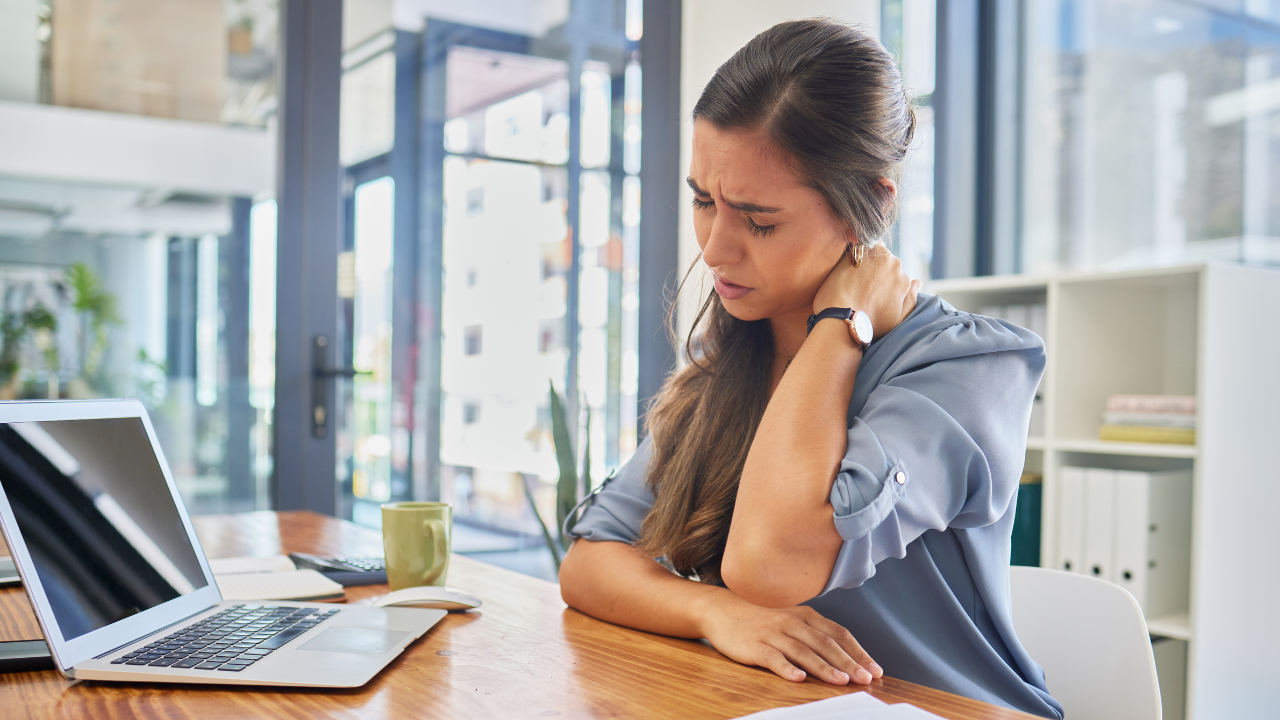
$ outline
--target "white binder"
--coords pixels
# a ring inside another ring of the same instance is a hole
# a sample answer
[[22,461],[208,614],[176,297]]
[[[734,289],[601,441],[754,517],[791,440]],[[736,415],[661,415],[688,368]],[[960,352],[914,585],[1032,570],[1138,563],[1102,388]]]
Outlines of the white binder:
[[1149,508],[1151,477],[1148,472],[1118,471],[1116,475],[1116,517],[1115,550],[1116,582],[1129,591],[1143,608],[1144,614],[1150,616],[1145,601],[1147,594],[1150,525]]
[[1115,544],[1115,581],[1134,595],[1147,617],[1156,617],[1186,611],[1188,604],[1191,507],[1191,470],[1152,472],[1116,471]]
[[1060,500],[1061,508],[1058,549],[1059,557],[1057,565],[1058,569],[1080,573],[1084,573],[1083,550],[1085,487],[1085,468],[1062,466],[1060,473]]
[[1084,564],[1087,575],[1114,582],[1116,578],[1113,562],[1115,526],[1115,471],[1088,467],[1085,471],[1085,509]]
[[1027,328],[1039,336],[1047,342],[1047,308],[1045,304],[1035,304],[1028,307],[1028,323]]

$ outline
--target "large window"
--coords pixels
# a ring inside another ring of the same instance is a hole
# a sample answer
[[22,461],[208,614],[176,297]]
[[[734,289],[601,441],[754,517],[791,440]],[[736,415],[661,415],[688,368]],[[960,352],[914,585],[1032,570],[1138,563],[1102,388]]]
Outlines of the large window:
[[525,491],[528,487],[545,517],[554,517],[554,485],[559,473],[551,437],[550,387],[563,397],[579,458],[590,448],[592,476],[597,483],[632,454],[637,444],[640,169],[640,2],[582,0],[519,5],[481,3],[430,11],[417,25],[402,14],[377,18],[347,2],[340,147],[346,174],[346,241],[338,272],[344,372],[355,376],[338,385],[337,468],[344,514],[368,525],[380,523],[379,504],[388,500],[437,498],[453,503],[459,523],[541,542]]
[[934,0],[883,0],[881,10],[881,38],[884,45],[898,60],[905,86],[915,108],[916,126],[913,142],[908,155],[901,189],[899,219],[891,234],[890,247],[902,259],[905,270],[913,277],[928,279],[933,253],[934,167],[934,107],[933,100],[935,85],[936,9]]
[[1174,0],[1062,0],[1053,3],[1025,2],[1024,18],[1022,270],[1031,272],[1060,268],[1113,268],[1213,259],[1280,263],[1280,8],[1269,2],[1194,2]]
[[[636,448],[636,335],[639,198],[639,64],[635,53],[636,27],[628,37],[619,16],[591,42],[572,21],[561,27],[571,41],[563,46],[505,33],[464,31],[442,56],[446,83],[444,117],[442,285],[440,363],[439,495],[454,504],[457,516],[490,527],[536,534],[523,486],[529,486],[545,517],[554,517],[554,483],[558,475],[551,430],[550,387],[563,396],[580,456],[590,444],[593,476],[597,482]],[[586,3],[594,11],[614,9],[612,4]]]

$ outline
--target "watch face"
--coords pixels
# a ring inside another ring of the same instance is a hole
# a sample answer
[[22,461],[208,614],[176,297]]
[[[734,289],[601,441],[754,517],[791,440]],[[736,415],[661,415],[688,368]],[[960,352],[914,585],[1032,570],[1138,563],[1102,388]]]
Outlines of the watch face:
[[852,318],[852,327],[856,334],[856,340],[861,343],[868,344],[872,341],[873,335],[873,331],[872,324],[868,315],[862,311],[857,311]]

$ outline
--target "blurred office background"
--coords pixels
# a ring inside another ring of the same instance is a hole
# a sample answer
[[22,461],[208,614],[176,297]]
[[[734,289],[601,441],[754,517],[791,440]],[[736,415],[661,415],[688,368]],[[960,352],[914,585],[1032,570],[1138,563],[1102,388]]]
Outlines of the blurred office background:
[[717,66],[754,34],[782,19],[829,15],[866,24],[899,59],[920,117],[898,222],[888,240],[913,274],[925,278],[1136,268],[1207,260],[1280,265],[1280,2],[1273,0],[800,0],[471,0],[0,0],[0,398],[139,397],[147,404],[180,489],[194,513],[304,508],[378,525],[381,501],[436,498],[455,504],[460,547],[544,576],[551,568],[524,490],[553,518],[555,463],[548,386],[565,396],[579,454],[588,444],[596,483],[628,459],[643,436],[643,408],[677,358],[662,331],[668,298],[696,252],[684,183],[692,102]]

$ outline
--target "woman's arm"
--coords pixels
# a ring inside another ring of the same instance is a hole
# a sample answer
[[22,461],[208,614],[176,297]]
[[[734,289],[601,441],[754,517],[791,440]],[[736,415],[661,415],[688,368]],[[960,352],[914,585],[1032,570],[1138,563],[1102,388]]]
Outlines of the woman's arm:
[[580,540],[574,542],[560,568],[561,595],[567,604],[589,615],[624,626],[670,636],[707,639],[718,651],[739,663],[766,667],[785,679],[800,682],[806,677],[805,671],[827,682],[842,685],[851,681],[864,685],[883,673],[845,628],[827,620],[808,606],[774,610],[753,605],[726,589],[681,578],[624,542]]
[[721,570],[725,585],[744,599],[768,607],[791,607],[815,597],[826,584],[842,543],[834,522],[830,496],[831,486],[846,448],[846,415],[862,353],[853,342],[844,323],[824,320],[816,325],[775,390],[757,430],[743,470]]
[[[848,408],[862,354],[843,323],[827,320],[816,324],[774,391],[755,436],[743,470],[721,570],[726,585],[740,597],[766,607],[790,607],[817,596],[827,583],[843,541],[834,523],[830,496],[834,479],[846,450]],[[815,297],[814,312],[827,307],[849,307],[869,313],[877,337],[889,331],[911,312],[918,283],[902,273],[900,261],[881,246],[875,247],[857,270],[839,262]]]
[[[802,536],[832,521],[842,541],[834,565],[817,569],[830,575],[825,585],[816,589],[857,587],[875,574],[877,564],[887,558],[905,558],[908,545],[929,530],[980,528],[1007,519],[1025,459],[1025,435],[1034,391],[1045,367],[1042,341],[1028,331],[986,318],[951,312],[937,321],[913,327],[909,342],[893,350],[893,367],[870,392],[845,436],[847,449],[832,478],[821,478],[832,506],[799,531]],[[791,589],[772,583],[791,569],[767,564],[781,562],[774,556],[761,552],[752,566],[739,555],[735,567],[755,570],[750,576],[722,571],[730,588],[753,600],[783,597]],[[734,533],[744,529],[764,538],[735,546],[769,548],[768,537],[774,526],[748,514],[744,525],[735,514],[726,560],[734,549]],[[767,511],[760,501],[751,508],[756,514],[788,512],[797,505],[795,488],[778,483]],[[743,475],[739,499],[776,478]],[[755,443],[773,440],[761,431]],[[793,486],[806,479],[793,477]],[[802,555],[795,562],[808,562]]]

